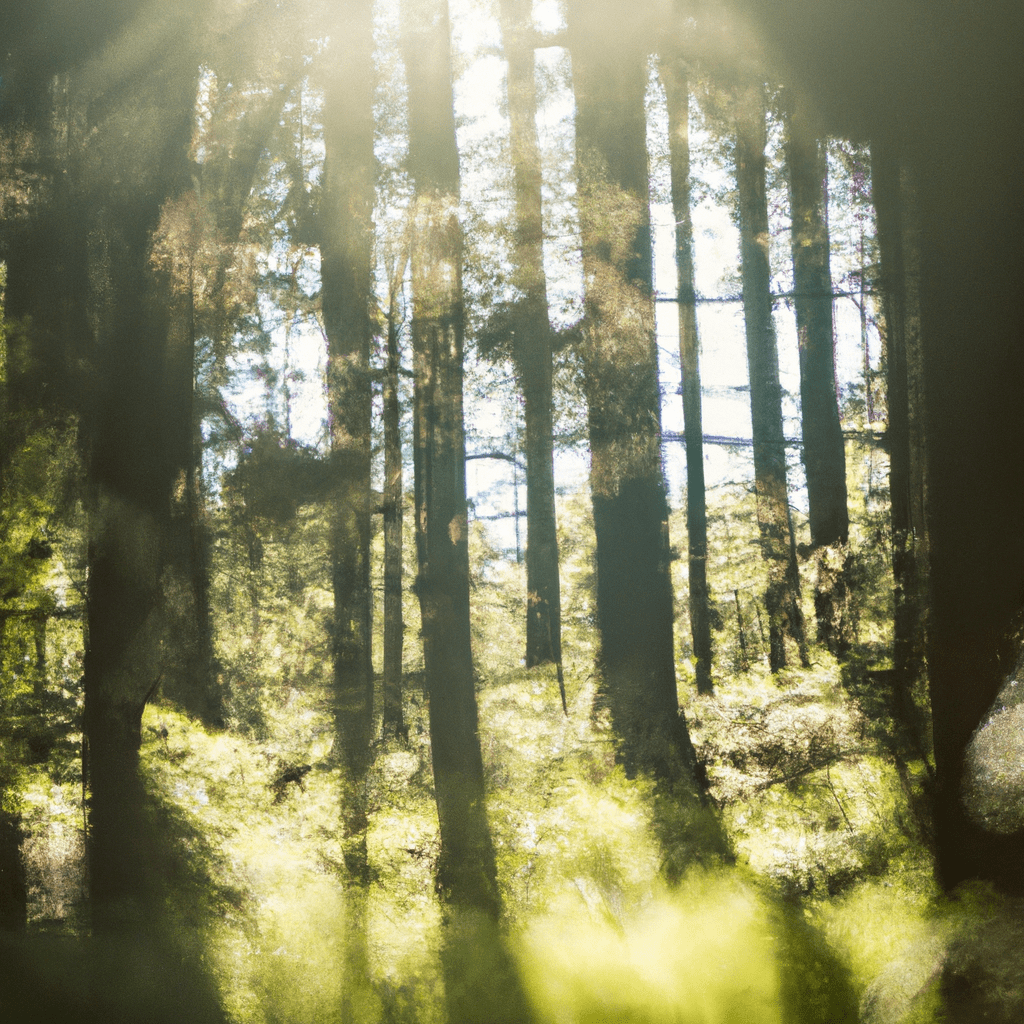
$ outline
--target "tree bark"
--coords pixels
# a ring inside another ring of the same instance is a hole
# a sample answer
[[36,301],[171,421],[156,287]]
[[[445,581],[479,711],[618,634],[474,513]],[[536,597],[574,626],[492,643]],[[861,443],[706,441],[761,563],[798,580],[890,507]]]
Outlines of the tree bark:
[[319,214],[323,319],[328,347],[327,392],[332,465],[331,552],[334,601],[333,645],[336,729],[345,771],[342,795],[343,851],[348,880],[345,904],[344,986],[341,1007],[343,1021],[359,1021],[367,993],[369,966],[365,917],[370,877],[367,844],[366,774],[370,765],[373,718],[372,617],[370,574],[371,409],[372,395],[368,358],[373,334],[371,311],[373,300],[373,209],[375,195],[373,29],[371,0],[353,0],[342,5],[343,17],[332,30],[331,65],[325,99],[324,139],[325,149],[324,189]]
[[508,98],[516,211],[514,250],[515,282],[521,296],[514,344],[514,359],[524,398],[527,468],[527,592],[526,666],[530,667],[548,662],[561,666],[561,621],[559,561],[556,527],[552,429],[552,350],[543,255],[542,186],[541,158],[537,132],[534,54],[531,38],[531,8],[528,0],[501,0],[501,14],[505,53],[508,61]]
[[463,392],[462,230],[458,219],[459,169],[452,95],[448,9],[444,0],[423,4],[407,3],[404,10],[405,52],[409,90],[409,163],[415,184],[412,260],[414,377],[417,396],[416,448],[418,534],[422,553],[416,586],[421,605],[434,777],[442,847],[437,870],[438,887],[451,901],[471,906],[496,919],[499,907],[495,861],[487,820],[471,647]]
[[787,633],[797,644],[802,665],[808,662],[800,598],[800,587],[789,502],[777,349],[770,288],[768,211],[765,178],[766,117],[763,85],[742,86],[737,95],[736,177],[739,196],[743,298],[751,404],[756,499],[762,556],[767,566],[769,579],[765,600],[769,621],[769,654],[771,671],[776,671],[787,664],[785,640]]
[[328,345],[327,393],[334,495],[332,515],[332,553],[335,606],[334,639],[335,680],[346,757],[365,762],[372,720],[371,602],[369,559],[370,527],[370,460],[371,390],[369,354],[372,337],[372,218],[375,182],[373,130],[372,18],[369,2],[348,3],[343,39],[332,51],[333,71],[325,101],[325,153],[324,192],[319,215],[323,316]]
[[638,37],[613,33],[606,9],[595,10],[578,0],[569,6],[569,30],[573,43],[578,199],[584,268],[585,334],[582,348],[591,453],[590,479],[596,538],[597,597],[603,683],[622,760],[628,773],[645,772],[666,780],[692,780],[696,763],[676,689],[667,497],[661,457],[660,397],[657,376],[645,116],[646,50]]
[[675,226],[678,308],[687,477],[688,589],[688,602],[698,693],[713,693],[712,668],[712,642],[707,574],[707,528],[700,371],[700,342],[698,333],[693,261],[692,224],[690,208],[689,93],[686,66],[678,56],[668,55],[661,59],[661,77],[666,92],[671,170],[671,187]]
[[173,257],[158,242],[162,213],[182,201],[191,185],[186,154],[191,137],[198,63],[180,51],[180,39],[192,39],[193,11],[176,10],[163,27],[175,39],[174,58],[152,68],[143,97],[137,96],[138,82],[105,83],[108,91],[93,98],[94,126],[92,176],[86,179],[84,196],[98,212],[90,235],[98,391],[85,419],[90,497],[90,527],[84,728],[91,793],[88,850],[92,908],[97,928],[136,921],[148,895],[145,857],[140,851],[143,791],[137,768],[143,707],[162,678],[175,640],[168,636],[168,605],[175,597],[165,589],[173,494],[176,483],[175,439],[180,425],[166,423],[167,409],[177,407],[170,374],[177,273]]
[[383,730],[385,734],[407,738],[407,727],[404,721],[402,683],[404,632],[402,599],[403,581],[403,514],[404,496],[398,384],[400,367],[399,330],[396,290],[399,282],[392,281],[387,323],[387,361],[383,391],[383,402],[385,465],[384,521],[384,612],[383,667]]
[[[223,727],[224,706],[216,679],[213,626],[209,601],[210,551],[202,473],[202,443],[200,421],[196,406],[195,355],[196,330],[193,273],[195,237],[168,238],[179,266],[170,292],[167,365],[164,382],[167,398],[164,414],[168,439],[167,452],[172,461],[174,483],[168,541],[167,566],[172,591],[168,610],[175,651],[174,659],[166,666],[161,685],[162,694],[180,703],[185,711],[212,727]],[[183,216],[194,215],[189,207],[197,198],[189,193],[179,208]]]
[[872,198],[876,213],[878,242],[880,251],[888,414],[887,433],[890,464],[890,513],[891,517],[894,618],[893,626],[894,716],[915,755],[925,757],[928,747],[927,726],[914,705],[913,691],[925,674],[925,629],[927,562],[927,539],[924,527],[925,498],[922,369],[920,362],[920,319],[913,190],[906,169],[897,155],[883,144],[872,147]]
[[825,146],[816,136],[803,97],[798,97],[787,113],[785,157],[790,191],[794,303],[799,347],[803,454],[807,485],[811,545],[816,554],[818,574],[814,592],[818,639],[836,656],[842,656],[854,641],[848,611],[849,589],[846,547],[849,531],[845,452],[836,391],[829,238],[827,222],[827,163]]
[[1013,177],[1024,158],[1018,105],[1001,94],[993,96],[992,129],[962,117],[949,122],[912,155],[920,229],[920,300],[927,443],[927,543],[930,605],[927,627],[927,653],[936,774],[936,829],[939,877],[948,888],[967,878],[982,877],[1018,894],[1024,892],[1024,834],[997,837],[969,820],[962,802],[963,753],[975,728],[982,722],[1014,664],[1024,607],[1024,430],[1019,413],[1020,382],[1024,379],[1024,321],[1021,291],[1024,269],[1020,240],[1024,227],[1024,202]]
[[517,1022],[532,1019],[516,973],[497,932],[500,903],[495,856],[489,829],[471,647],[463,389],[462,229],[458,219],[460,178],[454,119],[448,8],[445,0],[405,1],[402,13],[409,102],[409,166],[415,185],[411,258],[413,299],[412,335],[414,359],[417,529],[419,566],[416,588],[420,600],[433,771],[441,846],[435,880],[445,911],[443,962],[449,1018],[456,1024],[481,1020]]

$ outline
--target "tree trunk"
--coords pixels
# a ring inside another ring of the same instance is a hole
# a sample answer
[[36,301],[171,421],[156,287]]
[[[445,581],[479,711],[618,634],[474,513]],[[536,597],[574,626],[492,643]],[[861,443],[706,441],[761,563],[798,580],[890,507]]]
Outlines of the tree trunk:
[[404,497],[398,384],[400,363],[398,311],[396,300],[397,281],[392,281],[387,323],[387,365],[384,379],[383,402],[385,465],[384,522],[384,626],[383,653],[383,730],[385,734],[407,738],[407,728],[404,722],[402,684],[404,629],[402,600],[403,580],[403,509]]
[[[137,772],[142,710],[168,667],[168,606],[175,596],[165,592],[163,574],[168,555],[172,496],[176,483],[175,441],[179,425],[166,423],[166,410],[176,407],[169,380],[176,281],[181,282],[173,252],[156,241],[165,202],[177,202],[185,195],[198,63],[181,56],[154,70],[144,103],[124,105],[118,84],[92,106],[99,116],[91,146],[96,176],[89,181],[99,212],[91,235],[99,393],[84,426],[89,450],[90,523],[84,728],[91,795],[88,846],[91,898],[96,926],[104,927],[135,918],[147,897],[145,860],[138,843],[142,819],[142,785]],[[124,131],[141,141],[126,166]],[[172,19],[167,29],[188,35],[183,22]]]
[[458,219],[459,165],[454,118],[448,9],[445,0],[406,1],[402,11],[409,104],[409,167],[415,184],[411,260],[412,269],[417,518],[420,559],[416,589],[420,600],[434,780],[441,846],[435,880],[447,914],[443,958],[449,1016],[452,1021],[527,1021],[531,1018],[514,967],[502,947],[496,927],[500,906],[495,857],[488,823],[471,645],[463,390],[462,230]]
[[371,405],[372,395],[368,360],[374,327],[370,315],[373,299],[373,208],[375,195],[373,33],[371,0],[345,4],[345,20],[332,31],[331,68],[325,99],[325,152],[324,193],[319,214],[323,318],[328,347],[327,391],[333,482],[331,549],[334,603],[333,647],[336,724],[345,772],[342,798],[343,848],[348,880],[345,904],[345,960],[342,1020],[361,1020],[360,1008],[366,997],[369,966],[366,932],[366,904],[370,879],[367,846],[366,774],[369,767],[373,720],[372,623],[370,572]]
[[416,586],[421,603],[435,788],[442,844],[437,873],[439,887],[455,902],[467,904],[496,917],[499,908],[494,856],[487,820],[471,648],[463,392],[462,230],[458,219],[459,169],[452,96],[448,10],[443,0],[425,4],[408,3],[404,11],[405,48],[409,93],[409,162],[415,185],[412,261],[414,370],[419,412],[417,427],[418,516],[423,555]]
[[846,547],[849,531],[845,452],[836,391],[829,238],[827,222],[827,162],[825,145],[816,137],[801,96],[788,112],[785,154],[789,182],[794,295],[800,366],[803,459],[806,473],[811,541],[819,565],[814,595],[818,638],[835,656],[842,656],[854,641],[848,609],[848,573]]
[[543,258],[542,185],[541,158],[536,126],[536,100],[533,45],[527,34],[531,29],[531,8],[528,0],[501,0],[501,12],[504,47],[508,63],[508,97],[517,224],[514,245],[515,282],[522,296],[514,344],[514,359],[524,397],[527,467],[527,605],[526,666],[530,667],[547,662],[561,665],[561,626],[559,560],[556,528],[552,430],[552,349]]
[[[191,604],[181,626],[191,642],[181,679],[164,680],[162,691],[210,726],[223,727],[227,694],[219,681],[210,598],[211,544],[203,471],[202,409],[197,408],[195,364],[195,338],[208,338],[215,362],[224,362],[233,343],[236,323],[244,313],[244,290],[240,291],[232,277],[245,218],[246,206],[266,143],[277,122],[289,91],[279,88],[270,99],[256,105],[230,125],[232,133],[205,140],[206,153],[199,169],[203,213],[215,227],[215,235],[206,241],[216,246],[214,267],[207,269],[207,291],[202,302],[185,311],[190,338],[182,346],[177,372],[182,407],[175,415],[182,424],[181,444],[184,487],[176,502],[177,535],[176,554],[183,591]],[[184,431],[185,415],[191,427],[186,455]],[[253,609],[259,607],[254,588]],[[239,89],[236,82],[227,87]]]
[[751,403],[756,500],[762,555],[767,566],[769,579],[765,600],[769,621],[770,666],[773,673],[787,664],[785,640],[787,633],[797,644],[802,664],[808,664],[793,530],[789,506],[778,359],[770,287],[768,214],[765,175],[766,116],[762,84],[742,88],[737,95],[736,177],[739,196],[743,298]]
[[[1024,322],[1021,292],[1024,270],[1020,239],[1024,230],[1024,201],[1014,181],[1024,155],[1019,128],[1020,111],[1015,101],[983,123],[961,118],[943,124],[943,130],[915,155],[913,166],[919,212],[920,243],[906,252],[919,254],[921,327],[927,436],[927,544],[930,606],[927,627],[927,654],[936,772],[936,837],[940,880],[949,888],[970,877],[986,878],[1016,893],[1024,893],[1024,833],[1002,836],[986,833],[967,817],[962,800],[963,756],[972,733],[986,715],[1015,661],[1024,605],[1024,431],[1019,412],[1020,381],[1024,380]],[[1006,117],[1007,132],[991,130]]]
[[569,6],[569,28],[576,44],[573,52],[579,213],[582,239],[585,298],[585,331],[583,354],[591,452],[590,478],[596,538],[597,597],[603,683],[627,773],[648,772],[662,779],[687,781],[693,778],[695,761],[686,725],[678,705],[674,661],[673,606],[668,535],[668,508],[661,456],[660,398],[657,373],[645,120],[646,58],[640,40],[610,33],[608,19],[578,0]]
[[687,477],[688,601],[698,693],[713,693],[712,670],[712,642],[707,574],[707,530],[698,327],[693,267],[692,223],[690,209],[689,97],[686,66],[679,57],[667,56],[661,60],[661,75],[667,98],[672,198],[675,223],[676,262],[678,281],[677,292]]
[[890,501],[894,606],[893,651],[895,718],[915,755],[924,757],[928,747],[927,728],[912,700],[915,687],[924,677],[927,546],[924,528],[924,468],[923,397],[921,391],[919,286],[913,227],[913,192],[904,167],[894,152],[876,144],[872,150],[872,197],[876,215],[881,264],[881,286],[884,317],[888,416],[887,431],[890,465]]
[[[0,931],[23,931],[27,924],[28,896],[24,866],[21,854],[21,844],[23,837],[20,813],[0,809]],[[2,781],[7,787],[11,780],[5,777]]]
[[[176,654],[164,673],[161,686],[162,694],[180,703],[184,710],[209,726],[223,727],[224,706],[216,679],[212,620],[209,605],[209,541],[202,481],[202,443],[195,399],[195,317],[192,267],[194,238],[171,239],[172,243],[189,250],[175,253],[181,265],[173,286],[169,314],[167,370],[164,381],[167,398],[164,414],[174,481],[167,561],[174,597],[167,610]],[[188,195],[185,202],[195,202],[195,196]]]

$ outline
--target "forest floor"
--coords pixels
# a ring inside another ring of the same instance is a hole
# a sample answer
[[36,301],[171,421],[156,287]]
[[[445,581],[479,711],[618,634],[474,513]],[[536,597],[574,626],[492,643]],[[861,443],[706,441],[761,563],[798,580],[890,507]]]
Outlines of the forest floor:
[[[820,970],[822,950],[847,1003],[861,999],[883,967],[936,934],[936,895],[927,851],[915,837],[914,811],[888,753],[878,744],[834,663],[772,677],[760,668],[728,681],[711,697],[693,698],[687,711],[698,752],[708,765],[712,796],[736,851],[738,867],[697,866],[672,885],[663,871],[667,853],[656,831],[654,784],[625,777],[606,722],[593,713],[595,680],[570,681],[569,716],[563,716],[553,669],[518,670],[479,681],[481,734],[509,944],[540,1019],[556,1021],[782,1021],[787,969]],[[332,759],[329,707],[297,689],[281,687],[260,741],[227,732],[210,733],[165,705],[147,710],[143,764],[161,825],[189,862],[169,903],[183,925],[200,928],[230,1017],[240,1022],[331,1020],[340,997],[344,872],[340,842],[340,776]],[[432,870],[438,850],[425,701],[413,674],[405,691],[409,741],[379,742],[366,785],[371,817],[368,841],[372,875],[367,931],[373,986],[387,1020],[441,1021],[441,916],[433,893]],[[778,953],[779,905],[798,905],[818,951],[800,963]],[[274,785],[284,772],[299,763],[313,766],[300,782]]]

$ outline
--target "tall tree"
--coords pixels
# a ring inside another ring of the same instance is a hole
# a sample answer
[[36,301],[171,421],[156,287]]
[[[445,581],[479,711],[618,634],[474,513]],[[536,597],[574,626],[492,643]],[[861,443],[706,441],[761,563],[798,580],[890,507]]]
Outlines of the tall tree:
[[402,600],[403,582],[403,507],[404,499],[399,388],[401,361],[398,292],[406,264],[405,258],[391,276],[387,317],[387,358],[383,387],[384,466],[385,482],[383,501],[384,539],[384,587],[383,688],[382,727],[385,734],[407,737],[402,704],[402,678],[404,631]]
[[787,665],[785,634],[797,643],[802,664],[808,664],[793,530],[789,504],[778,358],[770,285],[768,208],[765,177],[766,115],[763,86],[759,83],[736,89],[736,179],[738,188],[743,296],[751,406],[756,500],[762,555],[769,571],[765,603],[769,621],[770,666],[773,672]]
[[92,136],[82,199],[95,213],[90,239],[91,278],[94,286],[95,388],[86,417],[90,511],[87,644],[84,667],[85,703],[84,722],[91,793],[88,855],[94,920],[99,927],[133,920],[147,897],[146,859],[137,846],[143,829],[142,786],[138,771],[141,715],[169,663],[168,606],[175,596],[165,590],[172,501],[178,468],[174,441],[180,425],[167,423],[168,411],[180,412],[173,373],[176,314],[181,298],[173,261],[166,260],[157,242],[189,200],[192,183],[188,159],[199,65],[193,47],[197,12],[182,5],[169,8],[158,27],[140,17],[119,39],[120,52],[133,52],[137,64],[102,63],[80,82],[89,102]]
[[677,290],[687,475],[688,601],[698,693],[712,693],[712,642],[707,571],[707,527],[700,372],[700,344],[698,332],[693,259],[692,225],[690,198],[689,93],[686,65],[677,54],[669,51],[660,60],[661,77],[666,93],[669,134],[672,200],[675,223],[675,251],[678,283]]
[[[1024,421],[1019,414],[1020,381],[1024,378],[1024,303],[1020,300],[1024,272],[1024,194],[1019,186],[1019,169],[1024,163],[1024,83],[1019,72],[1024,30],[1016,3],[989,6],[968,24],[957,9],[936,7],[925,21],[914,6],[858,9],[856,31],[829,6],[782,0],[773,5],[746,8],[796,76],[836,118],[837,133],[866,136],[898,148],[914,173],[920,233],[918,276],[925,411],[928,439],[926,464],[929,583],[927,656],[936,762],[936,829],[941,881],[951,887],[972,876],[988,879],[1020,892],[1024,887],[1024,837],[986,834],[964,813],[961,784],[964,747],[992,704],[1016,658],[1015,641],[1024,611],[1024,530],[1021,526],[1024,492]],[[970,76],[949,74],[950,67],[976,69]],[[929,52],[943,59],[914,59]]]
[[361,1020],[361,990],[368,973],[365,910],[368,882],[366,781],[373,725],[372,616],[370,577],[371,390],[369,355],[374,328],[371,317],[373,294],[373,207],[375,195],[373,33],[371,0],[352,0],[336,8],[328,57],[331,64],[325,98],[324,136],[325,152],[324,185],[319,214],[323,321],[328,344],[327,389],[332,471],[331,548],[334,602],[333,643],[336,724],[345,770],[342,804],[344,857],[349,883],[346,900],[345,979],[342,1020]]
[[420,566],[415,586],[420,600],[434,783],[441,844],[435,879],[446,910],[445,983],[451,1020],[529,1020],[522,991],[496,930],[500,907],[495,856],[488,823],[471,645],[463,387],[462,229],[458,216],[460,175],[453,102],[449,18],[446,0],[407,0],[403,6],[403,43],[408,84],[409,168],[415,185],[411,254],[413,300],[414,424],[417,534]]
[[914,193],[907,166],[893,150],[883,143],[871,147],[872,198],[875,209],[880,257],[887,393],[894,614],[893,635],[894,695],[897,717],[920,750],[925,748],[924,723],[919,721],[912,696],[914,686],[924,678],[927,542],[924,513],[925,505],[923,399],[921,384],[919,285],[914,218]]
[[543,256],[542,181],[541,157],[536,125],[536,97],[532,18],[530,0],[501,0],[500,8],[505,53],[508,63],[507,85],[516,214],[516,228],[514,244],[515,282],[521,295],[513,340],[513,357],[524,398],[527,469],[527,604],[526,667],[550,661],[561,667],[561,617],[559,563],[555,510],[552,427],[552,344]]
[[849,530],[844,439],[839,416],[835,372],[829,237],[827,222],[827,149],[814,130],[806,96],[790,97],[787,113],[785,155],[790,197],[794,300],[799,351],[803,456],[806,475],[811,543],[817,562],[815,605],[818,638],[836,655],[844,654],[852,640],[848,611],[848,577],[846,547]]
[[592,5],[575,0],[567,8],[576,106],[576,152],[585,295],[583,356],[591,454],[590,480],[596,538],[597,598],[603,684],[627,772],[646,771],[669,780],[691,777],[695,764],[685,720],[679,709],[674,665],[673,603],[667,521],[668,509],[661,451],[661,425],[655,337],[645,112],[646,44],[643,34],[616,21],[617,4]]
[[496,916],[498,908],[494,854],[487,822],[471,649],[463,391],[462,229],[458,217],[460,181],[453,103],[448,11],[444,0],[407,4],[404,10],[404,45],[409,97],[409,164],[415,185],[412,261],[413,316],[412,327],[417,421],[415,425],[418,530],[423,551],[416,586],[421,604],[433,763],[442,848],[437,870],[439,886],[454,898]]

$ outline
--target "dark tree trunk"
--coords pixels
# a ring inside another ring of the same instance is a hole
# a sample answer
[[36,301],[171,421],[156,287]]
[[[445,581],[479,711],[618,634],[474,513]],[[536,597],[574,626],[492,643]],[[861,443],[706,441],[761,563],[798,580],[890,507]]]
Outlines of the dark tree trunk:
[[[162,576],[167,563],[179,425],[166,423],[167,408],[177,408],[168,370],[175,357],[172,335],[178,276],[174,253],[155,243],[163,205],[184,195],[196,81],[192,63],[182,55],[153,71],[144,102],[122,109],[121,87],[133,93],[136,84],[115,86],[92,106],[99,116],[94,143],[94,207],[100,210],[91,238],[97,333],[96,363],[99,388],[86,421],[89,484],[91,493],[84,731],[88,747],[88,774],[91,790],[88,854],[94,923],[101,927],[134,917],[146,895],[145,857],[139,849],[143,792],[137,770],[142,711],[167,667],[168,598]],[[125,167],[124,117],[139,140],[156,140],[152,146],[138,144],[132,162]],[[171,21],[177,41],[189,35],[184,22]]]
[[415,185],[411,258],[413,298],[412,336],[414,357],[417,529],[419,569],[416,587],[420,601],[434,781],[441,846],[435,880],[447,913],[443,957],[449,1017],[453,1021],[529,1021],[530,1015],[513,965],[504,950],[495,926],[501,909],[495,858],[488,822],[471,646],[463,390],[462,232],[458,217],[460,179],[454,120],[448,9],[445,0],[407,1],[403,7],[404,46],[409,96],[409,166]]
[[969,877],[982,877],[1019,893],[1024,892],[1024,835],[1000,836],[985,832],[964,812],[961,785],[965,747],[1013,667],[1024,608],[1024,433],[1020,413],[1020,389],[1024,374],[1024,295],[1020,286],[1024,278],[1024,197],[1015,182],[1024,157],[1018,100],[993,96],[992,128],[964,117],[946,121],[929,145],[913,155],[920,215],[920,298],[927,438],[927,534],[930,592],[927,650],[936,771],[936,824],[939,876],[948,888]]
[[829,238],[827,222],[827,163],[825,146],[816,136],[800,96],[788,112],[785,152],[790,194],[794,301],[799,349],[803,454],[807,485],[811,545],[816,555],[818,572],[815,587],[815,606],[818,639],[836,656],[842,656],[854,641],[850,619],[846,544],[849,535],[845,451],[836,391]]
[[335,605],[334,646],[335,676],[346,754],[365,762],[372,722],[371,601],[369,561],[370,525],[370,462],[371,386],[369,356],[372,334],[372,216],[375,182],[373,135],[372,19],[369,3],[348,4],[343,39],[333,52],[334,70],[325,105],[325,189],[319,216],[323,314],[328,344],[327,392],[335,497],[332,515],[332,552]]
[[180,633],[188,640],[180,670],[162,683],[162,692],[208,725],[220,728],[224,723],[226,694],[219,679],[209,589],[211,566],[211,541],[202,468],[203,452],[202,413],[196,388],[195,338],[208,337],[215,360],[223,361],[234,338],[235,325],[243,312],[243,292],[235,287],[231,275],[243,229],[246,207],[264,148],[288,94],[283,88],[239,118],[231,135],[208,141],[206,156],[199,168],[204,209],[216,226],[217,257],[207,282],[207,293],[202,304],[195,305],[190,289],[187,301],[175,312],[182,317],[174,373],[178,406],[167,414],[180,426],[177,442],[180,461],[179,475],[185,486],[176,493],[173,556],[185,601],[180,618]]
[[[27,924],[28,894],[24,866],[21,854],[21,844],[23,837],[20,814],[7,810],[0,809],[0,932],[24,930]],[[11,783],[10,773],[5,771],[0,781],[6,789]]]
[[881,262],[881,279],[887,382],[887,431],[890,465],[890,502],[894,596],[893,653],[895,718],[912,752],[924,757],[928,747],[927,728],[912,699],[915,687],[924,677],[927,546],[924,525],[924,437],[921,387],[919,286],[915,231],[913,189],[899,158],[882,144],[872,148],[872,198],[875,209]]
[[421,604],[434,776],[442,846],[438,867],[438,885],[453,901],[475,907],[496,918],[499,906],[494,856],[487,820],[471,650],[463,392],[462,232],[458,219],[459,167],[453,107],[448,12],[443,0],[407,6],[404,12],[406,62],[409,88],[409,162],[416,189],[412,258],[414,374],[419,416],[416,428],[419,537],[422,545],[421,566],[416,585]]
[[579,208],[585,285],[585,334],[583,354],[591,452],[590,478],[596,537],[597,597],[603,683],[627,772],[646,771],[668,780],[690,780],[696,765],[686,725],[678,705],[674,661],[673,606],[668,535],[668,508],[661,453],[660,397],[657,376],[645,120],[646,59],[642,41],[610,31],[612,22],[578,0],[569,6],[569,29],[574,41],[573,59]]
[[707,574],[707,528],[699,351],[690,204],[689,97],[686,65],[677,56],[665,56],[661,62],[661,74],[666,93],[669,130],[672,199],[675,222],[676,262],[678,281],[677,290],[687,475],[688,601],[698,693],[713,693],[712,670],[712,642]]
[[785,640],[787,633],[797,644],[802,664],[808,664],[800,597],[800,587],[788,493],[778,359],[770,287],[768,210],[765,178],[766,112],[762,85],[744,87],[737,95],[736,177],[739,196],[743,298],[751,403],[756,501],[762,556],[767,566],[769,579],[765,600],[769,621],[770,668],[775,672],[787,664]]
[[522,296],[514,344],[514,358],[524,397],[527,465],[527,605],[526,666],[530,667],[547,662],[561,665],[561,627],[559,561],[556,529],[552,429],[552,349],[543,258],[542,185],[541,157],[536,126],[536,99],[533,43],[528,34],[531,30],[531,8],[528,0],[502,0],[501,13],[505,52],[508,62],[508,97],[517,224],[514,244],[515,282]]
[[[161,686],[162,694],[180,703],[184,710],[209,726],[223,726],[223,703],[216,679],[213,633],[208,591],[210,569],[209,540],[201,472],[202,442],[195,398],[195,317],[192,274],[192,252],[181,252],[178,257],[182,264],[173,287],[169,308],[168,353],[164,384],[167,396],[164,414],[174,481],[166,570],[173,579],[173,599],[167,608],[175,651],[173,661],[166,666]],[[189,246],[191,239],[179,239],[178,245]]]
[[399,283],[393,280],[387,322],[387,362],[383,391],[384,446],[385,452],[384,535],[384,610],[383,667],[383,730],[386,735],[407,737],[407,728],[404,722],[402,684],[404,632],[402,596],[403,586],[403,510],[404,496],[400,420],[399,385],[400,367],[399,329],[396,293]]
[[349,883],[345,903],[345,954],[342,1020],[356,1020],[369,969],[366,929],[366,903],[370,878],[367,848],[366,774],[370,764],[373,717],[372,620],[370,575],[371,391],[369,356],[373,332],[371,313],[373,298],[373,211],[376,175],[373,110],[374,88],[372,3],[368,0],[344,4],[345,20],[332,31],[331,72],[325,99],[325,152],[324,193],[319,214],[323,318],[328,345],[327,389],[333,483],[331,550],[334,599],[333,647],[336,724],[345,770],[342,798],[343,852]]

